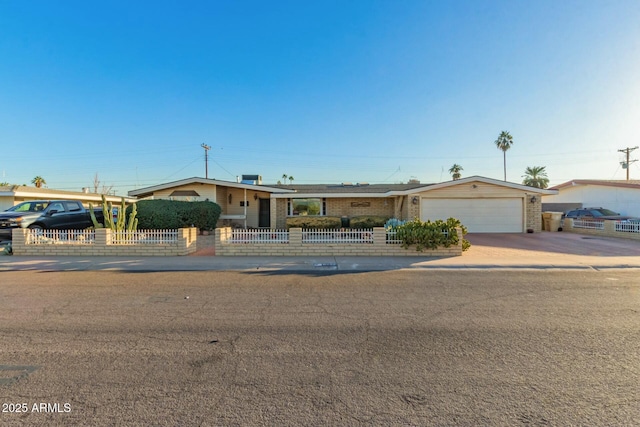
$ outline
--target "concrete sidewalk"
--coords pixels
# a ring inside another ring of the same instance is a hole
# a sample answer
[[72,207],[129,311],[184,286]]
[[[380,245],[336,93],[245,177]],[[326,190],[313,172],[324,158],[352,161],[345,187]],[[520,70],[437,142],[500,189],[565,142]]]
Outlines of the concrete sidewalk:
[[421,270],[441,269],[518,270],[524,269],[547,270],[555,269],[572,270],[633,269],[640,269],[640,257],[557,256],[540,254],[534,256],[501,258],[491,257],[467,256],[466,254],[460,257],[442,258],[414,257],[139,257],[30,257],[10,256],[0,257],[0,271],[133,271],[141,272],[156,271],[280,271],[305,272],[340,271],[344,272],[369,271],[383,271],[404,269]]
[[640,241],[610,238],[600,238],[568,233],[537,233],[533,234],[471,234],[466,237],[473,243],[470,250],[457,257],[439,258],[422,256],[400,257],[231,257],[209,256],[157,257],[44,257],[0,256],[0,271],[27,271],[31,270],[50,271],[255,271],[281,271],[304,272],[340,271],[344,272],[397,270],[402,269],[422,270],[437,269],[524,269],[547,270],[554,269],[577,270],[626,269],[640,269]]

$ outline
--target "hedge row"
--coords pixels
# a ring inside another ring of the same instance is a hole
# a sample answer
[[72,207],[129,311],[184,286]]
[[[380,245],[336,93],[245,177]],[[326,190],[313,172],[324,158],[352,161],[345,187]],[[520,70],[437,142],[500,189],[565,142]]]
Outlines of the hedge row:
[[[218,204],[208,201],[195,202],[164,200],[142,200],[136,202],[137,208],[138,229],[174,229],[194,226],[201,230],[214,230],[221,213],[221,208]],[[131,205],[127,209],[127,214],[131,211]]]
[[382,216],[357,216],[350,219],[350,228],[355,229],[368,229],[376,227],[383,227],[390,217]]
[[341,217],[315,216],[297,216],[297,217],[286,218],[286,228],[303,228],[326,229],[337,229],[341,228]]
[[[287,218],[286,223],[287,229],[292,228],[338,229],[342,227],[343,222],[341,217],[321,216],[299,216],[295,217]],[[357,216],[349,219],[349,228],[354,229],[369,229],[375,227],[383,227],[385,223],[389,218],[381,216]]]

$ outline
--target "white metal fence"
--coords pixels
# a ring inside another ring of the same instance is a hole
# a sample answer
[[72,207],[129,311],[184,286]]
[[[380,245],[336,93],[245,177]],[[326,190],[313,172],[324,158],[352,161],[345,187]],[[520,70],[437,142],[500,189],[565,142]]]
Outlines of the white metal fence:
[[343,230],[339,229],[303,229],[302,234],[302,243],[315,244],[348,243],[354,243],[373,244],[373,229],[347,229]]
[[[374,241],[372,229],[302,229],[302,243],[311,244],[372,244]],[[236,244],[259,243],[269,243],[273,244],[290,242],[289,231],[280,229],[233,229],[227,243]],[[386,244],[402,244],[401,240],[396,238],[396,231],[386,231]],[[448,234],[444,232],[445,237]]]
[[35,245],[62,244],[69,244],[80,245],[85,244],[87,245],[95,243],[95,230],[80,230],[34,229],[30,229],[27,234],[25,243]]
[[397,236],[397,232],[395,231],[387,231],[386,234],[386,244],[399,244],[403,243],[402,240],[398,239]]
[[110,234],[111,238],[106,244],[121,245],[158,244],[172,244],[177,242],[178,238],[178,229],[172,230],[147,230],[125,231],[114,231]]
[[616,221],[615,226],[615,231],[617,232],[621,232],[640,233],[640,223],[636,222],[635,222]]
[[229,243],[272,243],[276,244],[281,243],[289,243],[289,233],[287,230],[275,229],[232,229],[231,236]]
[[598,230],[604,230],[604,221],[600,220],[582,219],[573,219],[573,228],[591,229]]

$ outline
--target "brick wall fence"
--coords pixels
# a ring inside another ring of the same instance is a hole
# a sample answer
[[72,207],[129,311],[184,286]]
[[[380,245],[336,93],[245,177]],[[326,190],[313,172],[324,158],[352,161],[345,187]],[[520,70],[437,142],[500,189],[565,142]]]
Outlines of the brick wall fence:
[[110,235],[113,230],[104,228],[95,230],[95,241],[91,243],[78,243],[66,242],[56,244],[54,240],[49,244],[35,244],[27,242],[27,238],[31,230],[19,228],[13,230],[12,239],[12,248],[14,255],[23,256],[178,256],[187,255],[196,251],[198,228],[188,228],[178,229],[178,237],[174,243],[150,243],[128,244],[108,244],[111,240]]
[[562,230],[566,232],[572,232],[581,234],[601,236],[609,237],[624,238],[640,240],[640,225],[630,225],[626,226],[628,231],[616,231],[616,220],[607,220],[603,221],[603,229],[582,228],[574,227],[574,220],[571,218],[564,218],[562,225]]
[[463,237],[461,229],[457,229],[459,241],[457,245],[452,245],[448,248],[442,247],[432,250],[426,249],[421,252],[416,251],[415,246],[405,249],[399,244],[388,244],[385,229],[381,227],[373,228],[373,243],[303,243],[303,233],[301,228],[290,228],[288,242],[268,243],[245,242],[241,243],[231,243],[232,229],[228,227],[215,229],[216,249],[216,255],[221,256],[410,256],[439,257],[458,256],[462,255],[462,243]]

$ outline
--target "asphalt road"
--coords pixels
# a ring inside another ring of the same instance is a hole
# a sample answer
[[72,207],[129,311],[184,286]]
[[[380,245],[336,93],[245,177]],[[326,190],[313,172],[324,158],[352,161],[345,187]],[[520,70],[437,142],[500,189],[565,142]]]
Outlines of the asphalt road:
[[298,274],[294,272],[176,272],[158,273],[18,271],[0,273],[0,426],[105,425],[211,426],[224,425],[506,425],[574,425],[640,425],[640,281],[635,271],[534,272],[500,271],[413,271]]

